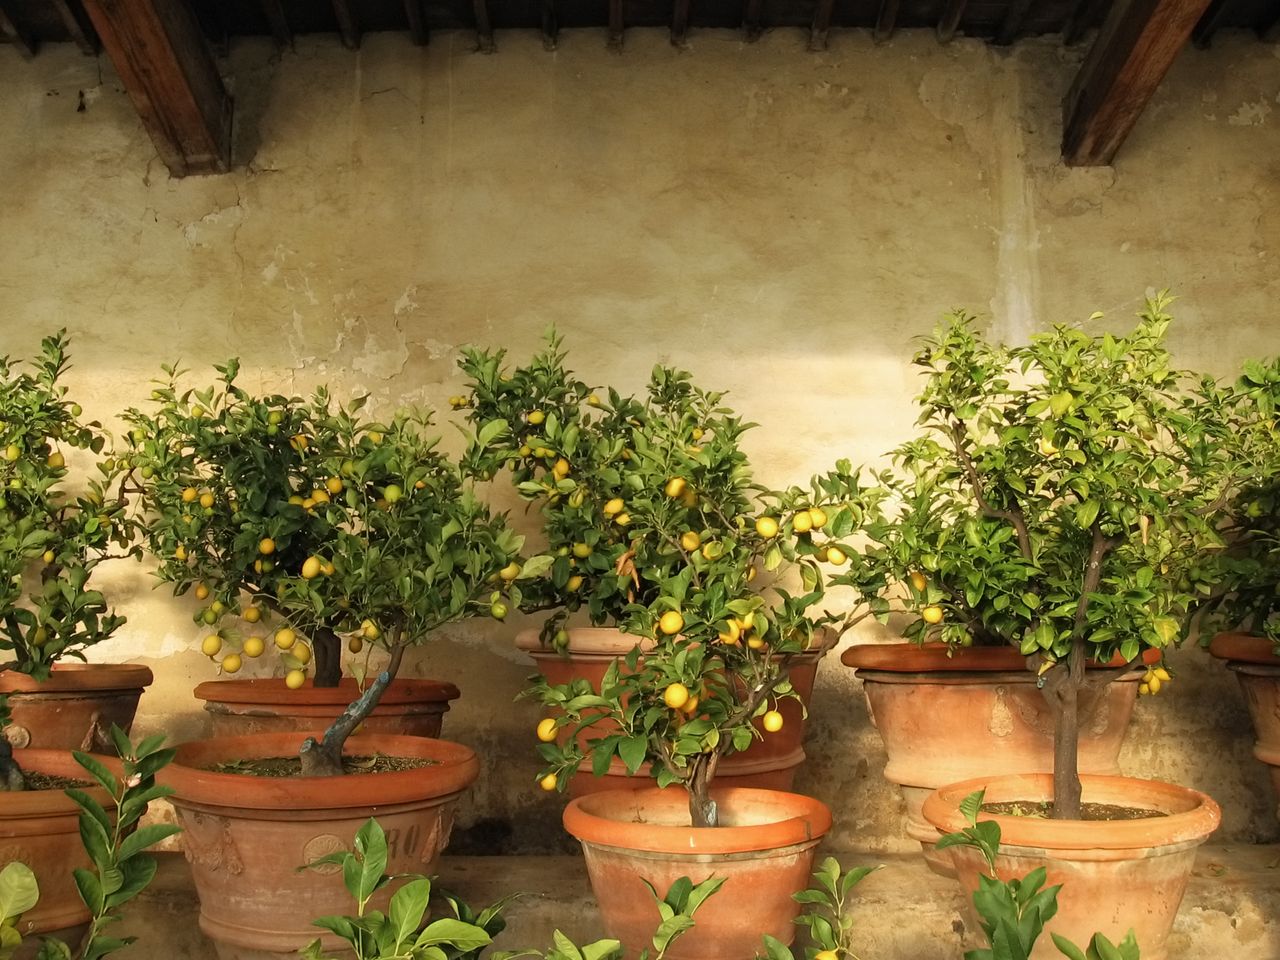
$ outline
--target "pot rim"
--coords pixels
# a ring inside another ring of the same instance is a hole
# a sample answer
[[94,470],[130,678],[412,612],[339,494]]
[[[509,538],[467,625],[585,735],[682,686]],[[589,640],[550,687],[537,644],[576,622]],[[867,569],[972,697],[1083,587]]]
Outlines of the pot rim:
[[150,668],[141,664],[119,663],[78,663],[58,662],[53,665],[49,678],[39,682],[30,676],[13,670],[0,671],[0,693],[62,693],[91,691],[142,690],[155,680]]
[[[264,678],[222,679],[203,681],[194,688],[194,697],[207,702],[260,705],[275,704],[286,706],[345,706],[355,699],[356,683],[354,677],[342,677],[338,687],[315,687],[313,678],[309,677],[301,688],[289,691],[282,678]],[[460,697],[461,693],[457,686],[450,682],[424,678],[395,678],[385,691],[374,713],[384,706],[417,704],[424,702],[448,702]]]
[[[1012,646],[954,648],[939,642],[919,644],[908,641],[887,643],[861,643],[850,646],[841,654],[841,663],[857,670],[874,670],[893,673],[953,673],[1026,672],[1026,659]],[[1160,651],[1148,647],[1143,653],[1143,663],[1151,664],[1160,661]],[[1125,661],[1118,656],[1105,666],[1090,660],[1088,667],[1122,667]]]
[[408,770],[335,776],[276,778],[211,771],[196,765],[234,757],[255,758],[296,755],[303,741],[321,730],[252,734],[202,739],[178,745],[174,762],[158,774],[157,781],[176,790],[172,800],[210,807],[255,810],[340,809],[410,803],[459,793],[475,780],[479,772],[479,761],[472,748],[449,741],[404,735],[364,734],[350,736],[344,752],[349,755],[365,752],[437,760],[439,764]]
[[[34,748],[14,749],[13,756],[24,771],[37,772],[85,781],[89,785],[76,788],[90,795],[111,812],[111,797],[75,759],[71,751]],[[0,792],[0,820],[70,816],[79,816],[80,808],[62,789],[33,791]],[[94,758],[117,775],[121,772],[120,762],[118,758],[92,754]]]
[[[645,823],[641,819],[644,810],[687,811],[687,794],[681,787],[653,788],[634,790],[606,790],[571,799],[562,815],[565,829],[582,843],[648,852],[686,855],[716,855],[761,852],[797,845],[816,844],[832,827],[831,809],[817,799],[794,793],[753,788],[713,788],[711,794],[722,810],[750,802],[774,802],[779,812],[778,819],[763,823],[706,827]],[[609,816],[609,809],[622,811],[620,815]]]
[[1266,638],[1258,635],[1235,632],[1224,632],[1214,636],[1209,645],[1209,653],[1217,659],[1271,666],[1280,666],[1280,658],[1273,653],[1273,643]]
[[[1124,821],[1068,821],[983,813],[981,819],[994,821],[1000,825],[1003,845],[1065,851],[1125,851],[1203,842],[1221,823],[1221,807],[1206,793],[1162,781],[1113,776],[1084,774],[1080,776],[1085,801],[1128,804],[1160,810],[1168,816]],[[961,799],[979,789],[986,789],[988,801],[1051,799],[1054,779],[1050,772],[974,778],[938,788],[926,798],[922,812],[925,819],[943,834],[960,830],[968,824],[958,809]]]

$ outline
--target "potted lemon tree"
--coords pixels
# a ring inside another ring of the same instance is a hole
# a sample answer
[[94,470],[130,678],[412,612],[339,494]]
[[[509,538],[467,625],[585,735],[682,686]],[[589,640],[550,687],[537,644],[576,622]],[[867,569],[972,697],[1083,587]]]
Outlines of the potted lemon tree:
[[[440,451],[428,417],[404,409],[384,423],[361,418],[357,404],[342,406],[320,393],[307,408],[307,420],[289,420],[293,449],[303,451],[309,479],[342,477],[343,486],[317,505],[283,504],[266,527],[260,526],[264,493],[252,486],[261,469],[249,470],[228,513],[240,517],[235,549],[279,559],[272,569],[272,608],[279,619],[272,641],[295,659],[299,640],[326,628],[380,650],[380,662],[349,691],[349,704],[334,720],[305,730],[225,736],[183,744],[165,776],[181,821],[200,899],[202,930],[223,944],[273,953],[295,953],[312,939],[306,910],[283,922],[277,898],[332,910],[343,897],[341,879],[324,870],[295,870],[320,855],[350,845],[357,829],[375,810],[397,839],[390,867],[395,872],[432,867],[451,830],[454,802],[479,773],[476,755],[464,746],[430,738],[359,730],[394,680],[407,650],[427,642],[446,624],[493,613],[503,594],[495,588],[496,572],[519,557],[520,539],[476,497],[458,464]],[[216,422],[235,422],[239,407],[256,403],[229,386],[202,413]],[[311,533],[299,534],[310,553],[302,555],[292,537],[318,513],[327,530],[322,543]],[[246,902],[243,889],[277,891],[277,896]],[[260,584],[249,584],[249,598],[266,604]],[[187,535],[187,559],[204,554]],[[169,471],[179,492],[190,475]]]
[[[1168,299],[1151,300],[1128,335],[1091,335],[1074,326],[1058,326],[1015,348],[985,341],[973,317],[954,315],[915,356],[927,379],[920,400],[923,435],[898,449],[896,461],[902,477],[880,558],[919,616],[906,635],[959,646],[996,644],[1013,648],[1041,689],[1052,724],[1052,761],[1041,767],[941,788],[925,800],[924,818],[945,833],[959,829],[959,802],[980,785],[989,800],[1042,807],[1049,818],[1001,816],[1003,869],[1019,876],[1046,857],[1050,880],[1072,877],[1068,888],[1078,901],[1096,895],[1102,932],[1118,938],[1134,925],[1145,948],[1159,958],[1198,844],[1216,827],[1219,813],[1211,798],[1178,786],[1079,774],[1080,733],[1108,685],[1179,642],[1197,598],[1213,588],[1210,559],[1221,546],[1217,512],[1234,485],[1237,471],[1227,441],[1226,397],[1213,381],[1177,371],[1165,347]],[[981,867],[971,850],[949,849],[961,883],[973,890]],[[1110,823],[1080,819],[1097,804],[1137,808],[1137,819]],[[1072,851],[1109,849],[1106,865],[1083,861]],[[1061,930],[1068,936],[1086,936],[1092,930]],[[1152,668],[1148,690],[1162,681]],[[953,719],[959,744],[966,733]]]
[[[382,466],[365,466],[370,478],[354,478],[355,465],[382,444],[385,428],[370,421],[354,445],[349,437],[365,402],[358,398],[332,415],[330,397],[323,387],[310,398],[277,394],[252,395],[238,385],[238,361],[219,366],[217,381],[199,389],[184,386],[182,373],[170,366],[154,387],[149,408],[129,410],[132,483],[140,489],[134,503],[158,577],[180,595],[197,601],[192,613],[203,653],[217,664],[221,679],[205,681],[196,687],[218,734],[306,730],[329,725],[354,698],[365,676],[378,632],[374,625],[342,637],[350,618],[346,610],[335,605],[307,619],[305,632],[287,610],[286,590],[310,557],[328,556],[351,510],[372,483],[378,498],[396,500],[403,496],[402,477],[386,475]],[[365,729],[432,737],[440,735],[443,714],[459,692],[452,682],[400,677],[384,692]]]
[[1222,584],[1204,606],[1201,635],[1213,655],[1224,660],[1241,683],[1257,735],[1253,754],[1269,766],[1275,787],[1280,794],[1280,539],[1277,535],[1280,517],[1280,358],[1269,362],[1249,361],[1233,388],[1235,453],[1246,479],[1230,502],[1223,534],[1228,544],[1217,559]]
[[[539,676],[528,693],[548,709],[538,731],[545,789],[564,788],[584,765],[601,774],[617,762],[632,776],[647,772],[655,787],[587,793],[571,801],[564,814],[565,827],[581,841],[607,930],[633,951],[646,939],[642,925],[628,922],[628,909],[647,882],[660,889],[696,867],[726,877],[723,907],[708,903],[684,946],[695,956],[730,957],[749,954],[762,931],[788,943],[797,906],[789,897],[804,886],[816,844],[830,826],[830,811],[816,800],[781,791],[721,785],[728,763],[804,718],[788,668],[791,660],[830,643],[837,617],[820,611],[824,592],[821,562],[781,535],[780,519],[801,509],[795,497],[755,487],[739,443],[746,425],[710,410],[692,416],[636,416],[643,427],[632,432],[626,491],[603,491],[621,498],[630,521],[616,575],[632,583],[636,598],[620,614],[624,631],[646,641],[609,665],[598,684],[581,678],[558,682]],[[649,404],[661,411],[696,410],[700,398],[685,376],[658,368],[651,382]],[[850,502],[819,519],[837,529],[849,524],[860,505]],[[689,435],[692,424],[706,424],[696,444]],[[756,926],[740,923],[745,910]]]
[[[468,393],[453,400],[468,411],[475,437],[467,462],[482,477],[507,476],[517,494],[535,508],[545,543],[542,555],[522,567],[514,564],[502,572],[521,611],[547,613],[540,630],[521,632],[516,643],[533,657],[546,682],[560,685],[579,678],[598,691],[607,671],[624,656],[653,642],[650,632],[637,634],[631,611],[657,601],[668,574],[696,555],[702,564],[716,561],[724,547],[714,532],[748,513],[752,484],[741,438],[749,427],[725,404],[723,394],[701,390],[686,372],[656,366],[644,395],[638,398],[588,385],[568,369],[561,340],[552,332],[545,348],[524,365],[507,367],[505,350],[466,349],[459,364],[469,378]],[[789,789],[804,757],[802,742],[805,713],[820,659],[835,637],[825,631],[807,648],[788,657],[788,679],[796,696],[782,705],[789,722],[782,733],[727,758],[719,769],[722,782]],[[622,758],[615,756],[574,773],[567,783],[572,794],[646,782],[632,779]]]
[[[112,636],[124,623],[91,581],[98,564],[130,551],[131,530],[118,486],[119,476],[114,459],[97,460],[107,440],[98,422],[83,422],[81,406],[69,398],[63,380],[69,364],[65,331],[42,339],[39,353],[25,364],[0,356],[0,657],[0,693],[8,694],[13,718],[6,735],[15,746],[69,750],[111,747],[106,734],[113,723],[129,728],[142,692],[153,678],[146,666],[86,663],[88,650]],[[87,476],[76,468],[92,465],[95,475]]]

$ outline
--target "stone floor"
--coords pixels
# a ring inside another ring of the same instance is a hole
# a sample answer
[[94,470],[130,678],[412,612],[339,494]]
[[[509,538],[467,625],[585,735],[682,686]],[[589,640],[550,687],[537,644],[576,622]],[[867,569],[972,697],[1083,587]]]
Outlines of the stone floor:
[[[1202,848],[1169,948],[1169,960],[1277,960],[1280,956],[1280,845],[1208,845]],[[881,863],[885,866],[861,883],[853,912],[856,922],[856,950],[861,960],[953,960],[975,944],[955,883],[930,873],[918,856],[881,856],[831,850],[846,865]],[[603,935],[580,858],[573,856],[482,857],[445,855],[439,882],[478,907],[518,890],[526,894],[507,910],[508,928],[494,945],[499,949],[550,946],[552,932],[558,927],[581,943]],[[131,909],[121,932],[138,936],[138,942],[118,955],[125,960],[216,960],[216,953],[197,928],[198,909],[186,865],[179,854],[162,854],[157,880]]]

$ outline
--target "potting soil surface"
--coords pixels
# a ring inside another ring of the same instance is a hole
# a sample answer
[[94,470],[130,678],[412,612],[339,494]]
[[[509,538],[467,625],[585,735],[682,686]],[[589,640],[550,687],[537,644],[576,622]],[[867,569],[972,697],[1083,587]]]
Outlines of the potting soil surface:
[[[1080,820],[1089,821],[1118,821],[1135,820],[1169,816],[1165,812],[1154,810],[1091,802],[1082,802]],[[980,807],[983,812],[1000,815],[1008,815],[1048,819],[1052,818],[1052,801],[1008,801],[1002,802],[985,803]]]
[[[224,761],[207,768],[214,772],[242,774],[252,776],[285,778],[301,776],[301,759],[296,756],[245,759]],[[399,757],[378,754],[370,755],[343,756],[343,768],[345,773],[383,773],[418,769],[438,764],[438,761],[425,758]]]
[[82,788],[90,786],[89,782],[80,779],[31,771],[24,771],[24,777],[27,791],[62,790],[69,788]]

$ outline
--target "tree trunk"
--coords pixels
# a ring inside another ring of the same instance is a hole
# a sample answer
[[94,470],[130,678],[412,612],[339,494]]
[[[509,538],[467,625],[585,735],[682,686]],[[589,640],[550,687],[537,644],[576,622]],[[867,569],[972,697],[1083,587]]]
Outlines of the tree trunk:
[[363,694],[344,711],[325,732],[319,742],[313,737],[307,737],[300,750],[300,755],[303,776],[337,776],[343,774],[342,755],[347,738],[376,707],[385,691],[397,674],[403,654],[403,646],[398,642],[392,649],[390,663],[365,690]]
[[718,827],[718,811],[716,803],[710,796],[710,789],[718,762],[718,754],[698,756],[693,760],[691,776],[687,783],[691,826],[697,827]]
[[314,651],[314,687],[331,688],[338,686],[341,678],[341,640],[333,630],[327,627],[320,627],[313,632],[311,637]]
[[1080,716],[1080,694],[1085,678],[1085,642],[1076,637],[1067,659],[1065,676],[1051,701],[1055,709],[1054,740],[1053,818],[1058,819],[1080,820],[1081,815],[1081,786],[1078,767]]

